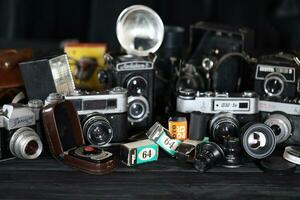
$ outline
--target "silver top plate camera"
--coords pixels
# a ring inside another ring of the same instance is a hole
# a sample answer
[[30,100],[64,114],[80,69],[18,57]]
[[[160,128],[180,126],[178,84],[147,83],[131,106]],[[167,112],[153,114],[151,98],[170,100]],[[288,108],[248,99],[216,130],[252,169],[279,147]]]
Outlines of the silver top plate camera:
[[229,112],[235,114],[254,114],[258,113],[258,97],[255,93],[251,92],[237,93],[223,93],[209,92],[203,93],[197,92],[187,89],[189,90],[184,90],[180,91],[180,93],[177,97],[177,109],[176,107],[177,112],[186,113],[190,113],[194,111],[198,111],[204,113],[208,113],[212,114],[222,112]]

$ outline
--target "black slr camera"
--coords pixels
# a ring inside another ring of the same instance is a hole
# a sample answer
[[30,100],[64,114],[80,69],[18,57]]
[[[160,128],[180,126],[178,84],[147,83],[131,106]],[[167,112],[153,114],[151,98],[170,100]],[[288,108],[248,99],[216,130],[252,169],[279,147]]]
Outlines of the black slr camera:
[[[129,138],[127,129],[128,125],[127,118],[127,91],[123,88],[118,87],[102,92],[90,93],[83,91],[78,91],[75,93],[65,97],[65,99],[71,101],[76,109],[81,121],[81,125],[83,129],[83,133],[86,143],[97,146],[102,146],[111,143],[122,142]],[[47,101],[50,102],[54,101],[58,101],[57,94],[53,93],[48,96]]]
[[180,75],[177,84],[177,90],[188,88],[196,90],[224,92],[241,92],[241,90],[246,90],[250,89],[248,85],[248,80],[242,78],[246,72],[249,73],[249,71],[245,62],[249,63],[252,60],[244,52],[251,52],[253,48],[253,32],[245,28],[237,28],[204,22],[198,22],[190,27],[190,37],[189,56],[185,65],[185,66],[180,69]]
[[15,157],[22,159],[35,159],[41,154],[43,149],[43,145],[39,135],[42,132],[39,120],[39,114],[44,103],[40,100],[32,100],[28,102],[28,105],[18,104],[5,104],[0,112],[0,159],[5,159]]
[[258,94],[263,96],[278,97],[296,97],[299,92],[299,86],[300,82],[299,75],[299,71],[300,61],[296,55],[283,53],[280,53],[261,57],[256,67],[255,82],[254,86],[255,90]]
[[142,130],[152,125],[154,102],[154,89],[155,91],[154,82],[155,75],[154,64],[156,58],[153,54],[158,50],[162,43],[164,34],[164,26],[160,18],[157,13],[148,7],[140,5],[134,5],[124,10],[118,17],[116,27],[117,38],[122,47],[126,51],[126,55],[121,53],[106,55],[105,59],[109,69],[105,72],[100,73],[100,81],[107,84],[111,87],[117,86],[126,88],[128,91],[128,120],[130,123],[130,130]]

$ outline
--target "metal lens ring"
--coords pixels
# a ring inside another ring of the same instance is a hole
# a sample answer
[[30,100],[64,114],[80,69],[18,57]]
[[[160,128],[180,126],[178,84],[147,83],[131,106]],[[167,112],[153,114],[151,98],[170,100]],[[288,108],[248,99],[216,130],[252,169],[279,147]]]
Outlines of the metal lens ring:
[[292,134],[292,125],[289,119],[283,115],[281,114],[273,114],[269,116],[264,123],[270,127],[272,129],[276,136],[276,140],[277,144],[281,143],[287,140]]
[[144,95],[146,90],[148,86],[148,82],[147,81],[144,77],[140,76],[131,76],[126,83],[126,87],[129,93],[133,95]]
[[210,133],[211,133],[214,140],[219,140],[217,141],[223,142],[223,140],[225,137],[232,136],[237,136],[239,132],[239,123],[235,116],[231,113],[218,113],[220,114],[216,114],[212,119],[210,125]]
[[83,131],[85,139],[91,144],[97,146],[102,146],[109,143],[112,140],[113,136],[113,131],[112,127],[109,122],[105,117],[100,114],[94,114],[92,115],[87,117],[84,122],[83,127]]
[[162,43],[164,35],[164,25],[160,17],[155,11],[148,7],[141,5],[133,5],[123,10],[117,19],[116,28],[117,37],[120,44],[125,49],[128,54],[132,54],[138,56],[146,56],[150,53],[154,53],[158,50]]
[[275,135],[273,131],[270,127],[265,124],[260,123],[256,123],[245,129],[242,134],[242,144],[244,149],[248,155],[256,159],[262,159],[270,155],[274,150],[276,146],[276,139]]
[[129,122],[138,122],[142,121],[148,116],[149,112],[149,104],[146,98],[142,96],[131,96],[129,97],[128,98],[128,118]]
[[213,67],[214,65],[214,61],[208,57],[205,57],[202,61],[202,66],[206,71],[210,71]]
[[282,74],[278,73],[270,73],[266,78],[264,82],[264,90],[267,95],[272,96],[280,96],[284,90],[285,85],[284,82],[285,79]]
[[41,153],[43,149],[43,146],[39,136],[38,135],[32,128],[27,127],[23,127],[16,130],[11,137],[9,144],[9,147],[12,154],[16,157],[22,159],[36,159]]

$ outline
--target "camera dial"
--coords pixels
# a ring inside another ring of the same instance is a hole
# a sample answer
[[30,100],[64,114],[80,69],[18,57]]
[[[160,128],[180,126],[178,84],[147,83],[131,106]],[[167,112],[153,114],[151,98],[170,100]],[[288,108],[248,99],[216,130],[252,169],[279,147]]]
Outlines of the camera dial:
[[149,112],[149,104],[146,98],[142,96],[130,96],[128,99],[128,118],[129,122],[138,122],[142,121],[148,116]]
[[202,61],[202,66],[206,71],[210,71],[213,67],[214,66],[214,62],[211,58],[207,57],[205,57]]
[[276,140],[278,144],[283,142],[285,141],[291,136],[292,132],[292,125],[288,118],[281,114],[273,114],[269,116],[264,123],[270,127],[272,129],[276,136]]
[[239,123],[235,116],[231,113],[218,113],[220,114],[216,114],[212,119],[210,125],[210,132],[212,135],[212,137],[214,140],[222,143],[225,137],[226,138],[227,137],[238,136],[239,132]]
[[113,94],[122,94],[127,93],[127,89],[126,89],[122,87],[114,87],[111,91],[110,89],[110,93]]
[[129,78],[127,82],[126,83],[126,87],[131,95],[144,95],[146,91],[148,84],[147,80],[144,77],[140,76],[134,76],[130,78]]
[[180,97],[184,99],[194,99],[196,94],[196,91],[193,89],[181,89],[180,91],[179,89],[179,93],[178,91]]
[[39,136],[37,134],[32,128],[27,127],[23,127],[18,129],[12,134],[9,144],[9,147],[12,154],[16,157],[22,159],[36,159],[41,153],[43,149],[42,143]]
[[83,121],[83,133],[86,140],[91,144],[97,146],[102,146],[109,143],[112,140],[113,136],[113,130],[110,123],[109,122],[104,116],[99,113],[93,113],[93,114],[86,116],[86,117]]
[[266,77],[264,84],[264,89],[265,93],[269,96],[280,96],[284,90],[284,79],[283,75],[275,73],[272,73]]
[[273,131],[270,127],[265,124],[259,123],[258,123],[251,125],[247,125],[243,127],[242,134],[241,139],[242,137],[242,145],[246,153],[250,156],[256,159],[261,159],[266,157],[270,155],[274,151],[276,144],[276,139],[275,135]]

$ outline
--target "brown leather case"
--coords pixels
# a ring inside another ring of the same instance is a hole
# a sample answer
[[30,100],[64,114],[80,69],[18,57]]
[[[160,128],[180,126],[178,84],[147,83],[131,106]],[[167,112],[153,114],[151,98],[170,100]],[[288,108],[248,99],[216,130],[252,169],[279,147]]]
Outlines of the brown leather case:
[[18,63],[24,61],[26,61],[32,58],[32,50],[30,49],[22,49],[18,50],[14,49],[6,49],[1,51],[0,52],[0,89],[6,88],[10,88],[19,87],[23,85],[23,82]]
[[[80,158],[69,154],[69,151],[76,149],[78,147],[85,145],[84,139],[81,128],[79,118],[75,109],[73,105],[70,101],[64,100],[54,104],[50,104],[44,107],[42,114],[44,127],[46,136],[49,144],[49,148],[52,155],[56,158],[63,161],[67,165],[77,168],[82,171],[93,174],[102,174],[111,172],[115,168],[117,164],[115,158],[105,162],[95,162]],[[61,124],[58,123],[62,123],[64,125],[61,129]],[[67,128],[70,131],[66,131]],[[65,141],[70,140],[67,142]]]

